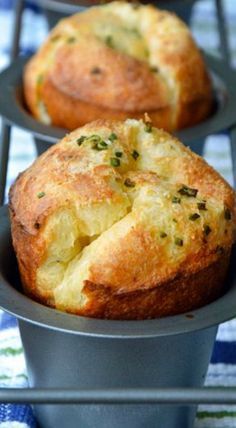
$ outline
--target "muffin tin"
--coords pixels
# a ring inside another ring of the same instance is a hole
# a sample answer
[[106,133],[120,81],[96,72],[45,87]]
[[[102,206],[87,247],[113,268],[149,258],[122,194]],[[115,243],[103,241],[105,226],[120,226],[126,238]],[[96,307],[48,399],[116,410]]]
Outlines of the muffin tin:
[[[68,0],[66,1],[62,0],[35,0],[42,8],[45,14],[50,28],[53,28],[60,19],[71,14],[81,11],[86,7],[97,5],[104,3],[104,0]],[[167,10],[175,13],[187,23],[189,23],[191,16],[192,7],[196,0],[158,0],[150,2],[159,8]],[[140,3],[151,3],[147,0],[145,0]],[[105,0],[105,2],[109,2],[109,0]],[[134,4],[137,0],[133,0]]]
[[[84,5],[89,6],[102,4],[105,2],[109,2],[109,0],[101,1],[103,0],[66,0],[68,1],[60,0],[36,0],[43,8],[54,11],[64,14],[69,14],[76,13],[79,7]],[[197,0],[159,0],[150,2],[161,8],[167,8],[171,11],[177,7],[177,13],[178,11],[178,7],[187,8]],[[151,3],[147,0],[140,2],[143,3]]]
[[[227,129],[235,123],[236,97],[235,72],[226,66],[222,60],[207,54],[205,57],[207,65],[211,73],[214,87],[215,105],[214,111],[210,117],[199,124],[195,126],[181,130],[175,134],[183,143],[199,154],[203,154],[204,141],[207,136]],[[2,88],[0,94],[0,114],[8,123],[16,125],[28,131],[34,136],[37,148],[38,154],[40,154],[64,136],[67,131],[64,129],[43,124],[32,117],[25,107],[22,84],[22,78],[23,70],[28,58],[20,57],[0,74],[0,87]]]
[[[50,330],[55,331],[56,335],[55,342],[54,339],[54,335],[52,335],[52,341],[49,352],[50,359],[49,363],[49,367],[56,362],[56,366],[61,365],[63,378],[64,380],[66,372],[71,372],[69,366],[70,360],[66,366],[62,364],[62,360],[57,361],[58,357],[55,353],[55,349],[54,344],[58,345],[61,350],[65,345],[63,342],[63,331],[58,331],[61,323],[63,320],[63,314],[57,314],[57,311],[53,311],[52,317],[55,323],[49,327],[48,324],[49,319],[44,317],[51,310],[48,308],[43,308],[39,305],[33,302],[33,306],[29,305],[29,300],[21,294],[20,296],[18,289],[19,283],[17,276],[15,260],[10,241],[9,228],[6,208],[2,208],[0,211],[0,291],[0,298],[4,307],[13,314],[14,314],[21,319],[20,324],[22,324],[22,328],[27,334],[27,325],[29,329],[28,333],[32,335],[37,334],[37,326],[41,331],[46,330],[46,334]],[[13,100],[17,100],[17,112],[8,119],[8,123],[15,123],[15,119],[20,115],[20,122],[22,127],[30,131],[31,125],[33,130],[32,132],[39,140],[39,149],[43,150],[45,145],[54,143],[57,139],[61,137],[62,130],[58,129],[52,129],[39,124],[30,117],[25,110],[24,104],[22,101],[21,76],[19,74],[19,70],[15,70],[16,73],[15,78],[18,83],[13,85],[8,82],[7,95],[11,94],[9,100],[4,98],[0,92],[1,104],[7,103],[7,106],[4,106],[4,111],[9,112],[9,109],[15,108]],[[213,59],[213,61],[217,61],[215,66],[219,68],[219,78],[223,80],[222,93],[219,90],[219,105],[222,107],[217,109],[218,112],[215,120],[209,124],[207,120],[207,132],[204,132],[204,125],[197,128],[195,136],[201,139],[200,143],[203,146],[204,137],[210,133],[221,131],[231,126],[232,122],[231,114],[230,121],[228,116],[230,108],[233,115],[235,114],[235,103],[233,98],[235,98],[235,84],[232,79],[236,80],[231,69],[229,73],[230,84],[227,78],[227,85],[222,73],[226,73],[228,77],[228,69],[224,70],[225,66],[225,62]],[[235,301],[235,295],[233,291],[234,287],[234,280],[231,278],[233,288],[227,298],[220,302],[216,302],[209,307],[203,308],[203,312],[201,309],[202,321],[208,321],[209,309],[211,315],[210,320],[213,320],[212,316],[215,314],[217,323],[223,321],[222,314],[226,312],[228,314],[229,306],[232,311],[229,317],[233,314],[235,315],[236,311],[232,306]],[[211,403],[227,403],[235,404],[236,388],[221,388],[221,395],[219,391],[211,388],[211,392],[205,388],[200,388],[201,396],[206,398],[198,401],[200,402]],[[78,397],[80,390],[78,390],[79,385],[76,383],[76,390],[70,390],[63,388],[59,385],[55,390],[50,390],[46,389],[47,394],[44,394],[45,390],[43,391],[43,399],[41,393],[41,402],[45,402],[48,396],[61,397],[61,402],[68,403],[68,401],[75,403],[74,397]],[[32,402],[32,396],[36,402],[40,402],[40,395],[37,390],[31,391],[30,389],[22,390],[13,390],[9,389],[4,391],[4,388],[0,393],[2,398],[10,395],[13,399],[6,402],[22,401],[25,397],[25,401]],[[197,400],[198,395],[196,389],[192,390],[194,395],[191,394],[191,390],[180,388],[171,389],[172,394],[169,394],[169,389],[167,390],[163,389],[163,385],[161,385],[160,393],[162,394],[162,398],[167,396],[167,402],[171,401],[171,397],[176,396],[176,401],[182,404],[189,403],[190,398],[194,396]],[[234,129],[231,134],[231,145],[233,156],[234,175],[236,178],[236,168],[235,164],[236,154],[236,130]],[[94,389],[97,385],[93,383],[92,388],[93,392],[93,397],[110,397],[110,389],[107,389],[107,384],[105,387],[105,391]],[[199,313],[196,319],[194,314],[194,318],[187,318],[187,328],[193,325],[191,321],[195,321],[195,328],[200,328],[199,333],[206,331],[212,328],[212,327],[202,330],[205,324],[201,323],[197,325],[199,318]],[[200,346],[197,350],[194,362],[199,359],[203,359],[202,350],[205,354],[206,348],[206,342],[202,341]],[[32,356],[30,353],[27,357],[31,382],[34,378],[34,362],[31,358]],[[35,381],[44,372],[44,368],[47,367],[47,351],[44,346],[44,342],[41,342],[41,336],[38,344],[36,339],[37,352],[41,344],[46,353],[44,361],[45,364],[41,373],[36,376]],[[136,391],[137,393],[141,390],[136,388],[132,391],[130,395],[125,393],[128,392],[123,388],[118,391],[124,392],[123,399],[128,401],[134,397]],[[68,408],[64,406],[56,407],[51,407],[52,417],[60,409],[59,416],[60,419],[62,409]],[[69,420],[65,422],[64,426],[69,427],[68,422],[70,423],[74,415],[75,406],[72,406],[72,414],[69,413]],[[182,327],[185,320],[186,322],[185,315],[170,320],[173,321],[178,321],[177,328],[180,327],[179,320],[182,320]],[[185,130],[184,133],[187,139],[192,141],[192,128],[189,130]],[[66,2],[61,0],[51,0],[51,3],[63,4],[74,3],[72,0]],[[174,420],[175,426],[186,428],[179,419]],[[176,408],[170,406],[170,412],[171,416],[177,415]],[[181,334],[176,336],[177,338],[186,337],[186,332],[184,328]],[[113,339],[100,335],[100,338],[104,338],[104,343]],[[212,329],[210,341],[210,347],[212,342],[215,331]],[[172,358],[174,350],[170,348],[168,355]],[[217,116],[220,120],[222,126],[217,126]],[[100,362],[95,360],[95,367],[100,367]],[[90,409],[95,410],[95,406],[87,407],[87,414]],[[188,346],[194,345],[193,336]],[[63,424],[64,420],[60,420],[58,426],[63,426]],[[87,326],[87,320],[82,320],[83,321],[82,325]],[[70,323],[75,326],[74,322],[70,315]],[[47,387],[47,382],[41,384],[43,388]],[[158,390],[152,389],[153,394],[157,391],[157,400],[158,398]],[[50,406],[47,405],[46,412],[50,412]],[[93,336],[86,336],[86,339],[90,339],[93,340]],[[142,396],[146,393],[146,389],[142,389]],[[228,103],[228,108],[224,109],[225,102]],[[40,356],[36,355],[37,365]],[[95,401],[90,398],[89,403],[94,403]],[[194,0],[186,0],[186,4],[191,2]],[[218,71],[214,67],[214,71],[217,75]],[[191,350],[191,354],[195,350],[194,346]],[[135,362],[138,356],[134,355],[134,360]],[[52,372],[47,376],[51,379]],[[216,394],[219,399],[214,401]],[[221,3],[217,1],[216,3],[217,7]],[[45,6],[49,1],[44,0]],[[102,416],[97,413],[99,420]],[[200,144],[198,144],[197,152],[199,150]],[[38,405],[38,411],[41,412],[40,407]],[[15,290],[12,285],[17,285]],[[76,361],[76,356],[71,350]],[[174,383],[167,386],[173,387]],[[70,331],[71,325],[67,325]],[[45,424],[44,428],[50,426]],[[79,319],[75,322],[82,322]],[[158,320],[163,323],[165,320]],[[218,24],[222,25],[222,20]],[[192,334],[189,330],[187,334]],[[165,366],[167,370],[167,360]],[[66,384],[66,388],[68,388],[69,384]],[[6,89],[3,85],[2,90]],[[185,386],[190,387],[189,383]],[[68,353],[70,354],[70,349],[68,349]],[[11,275],[12,270],[15,272]],[[223,304],[221,307],[218,303]],[[24,66],[22,62],[20,66]],[[48,131],[50,135],[46,135]],[[232,259],[234,262],[234,254]],[[232,276],[234,273],[232,268],[232,270]],[[129,330],[129,326],[125,327]],[[61,333],[59,337],[57,333]],[[206,334],[204,338],[208,338]],[[232,398],[230,402],[229,396]],[[108,399],[104,401],[108,403]],[[187,423],[191,423],[189,419]],[[149,426],[148,422],[145,426]],[[167,427],[167,425],[159,425]],[[26,307],[27,312],[24,311]],[[132,413],[132,407],[130,407],[131,411]],[[211,117],[214,118],[215,114]],[[137,386],[140,388],[140,384]],[[193,372],[195,369],[194,365]],[[236,120],[234,119],[234,124]],[[27,398],[27,393],[29,393]],[[95,425],[97,428],[97,423]]]

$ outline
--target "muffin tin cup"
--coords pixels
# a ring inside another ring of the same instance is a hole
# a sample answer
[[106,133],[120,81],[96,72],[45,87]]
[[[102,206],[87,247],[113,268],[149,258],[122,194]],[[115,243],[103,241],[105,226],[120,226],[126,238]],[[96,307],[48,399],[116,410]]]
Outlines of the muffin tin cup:
[[[115,388],[202,387],[211,355],[218,324],[236,316],[236,275],[233,267],[236,261],[236,250],[232,251],[232,259],[224,295],[209,305],[185,314],[159,319],[139,321],[119,321],[95,319],[66,314],[42,305],[26,297],[22,291],[15,257],[11,242],[10,229],[7,207],[1,207],[0,212],[0,304],[2,309],[12,314],[18,318],[28,371],[30,386],[38,388],[106,389]],[[192,428],[197,406],[186,406],[135,404],[100,405],[91,403],[90,405],[35,405],[35,411],[41,428],[53,428],[57,427],[76,428],[80,426],[84,428],[145,428]]]
[[[37,3],[42,7],[47,19],[50,30],[56,25],[58,21],[64,17],[81,11],[86,7],[99,5],[105,3],[101,0],[69,0],[65,1],[61,0],[37,0]],[[158,0],[151,3],[161,9],[167,10],[175,13],[182,19],[189,24],[190,19],[193,5],[196,0]],[[146,1],[142,1],[143,4],[151,2]],[[109,4],[109,0],[105,1]]]
[[[225,66],[224,61],[208,54],[205,57],[207,65],[212,75],[213,81],[215,101],[215,108],[211,116],[200,124],[187,128],[175,133],[175,134],[185,145],[189,146],[192,150],[201,155],[203,154],[204,143],[207,136],[221,131],[226,130],[236,122],[236,118],[235,114],[236,108],[236,82],[235,71]],[[52,145],[65,136],[67,130],[53,126],[43,124],[33,118],[27,110],[24,102],[22,82],[22,76],[24,67],[29,58],[20,57],[11,65],[0,74],[0,84],[1,88],[0,97],[0,113],[7,122],[18,126],[30,132],[34,137],[38,154],[40,154]]]

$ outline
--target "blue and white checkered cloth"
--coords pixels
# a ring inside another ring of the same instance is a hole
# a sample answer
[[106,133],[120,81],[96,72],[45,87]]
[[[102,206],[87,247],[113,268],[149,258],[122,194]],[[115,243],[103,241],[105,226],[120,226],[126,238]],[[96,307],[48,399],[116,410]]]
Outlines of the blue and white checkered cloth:
[[[27,387],[27,373],[22,346],[16,320],[0,310],[0,387]],[[236,319],[220,325],[206,380],[206,386],[236,386]],[[217,29],[216,13],[213,0],[200,0],[195,3],[193,10],[191,25],[195,38],[201,47],[219,55],[219,40]],[[17,128],[13,128],[8,173],[7,188],[19,173],[32,163],[36,155],[35,149],[32,137],[25,132]],[[23,28],[21,42],[22,51],[27,54],[34,52],[42,42],[47,32],[47,24],[39,9],[28,1],[23,18]],[[205,158],[232,184],[233,182],[229,140],[225,133],[207,137],[205,147]],[[194,428],[236,428],[236,406],[199,406]],[[36,428],[36,422],[31,407],[27,405],[0,405],[0,428]],[[17,0],[0,0],[0,69],[7,65],[9,60],[9,44],[13,14],[12,7]],[[236,0],[224,0],[223,4],[226,11],[228,33],[232,56],[232,65],[236,66]]]

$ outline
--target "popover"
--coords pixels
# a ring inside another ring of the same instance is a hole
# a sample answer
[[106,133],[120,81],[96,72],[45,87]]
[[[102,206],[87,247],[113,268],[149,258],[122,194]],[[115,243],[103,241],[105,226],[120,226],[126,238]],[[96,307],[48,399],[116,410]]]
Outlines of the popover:
[[147,111],[155,126],[171,131],[194,125],[208,116],[212,110],[213,100],[211,81],[202,55],[186,25],[174,14],[157,9],[153,6],[132,4],[121,2],[113,2],[108,4],[94,7],[60,21],[39,50],[28,63],[24,72],[24,92],[28,108],[39,121],[72,130],[96,119],[108,119],[123,120],[127,118],[141,119]]
[[86,316],[113,319],[144,319],[176,314],[194,309],[210,302],[222,293],[234,237],[235,221],[235,193],[219,174],[200,157],[192,152],[169,134],[152,126],[150,122],[128,119],[124,121],[95,121],[71,133],[38,158],[33,165],[20,175],[10,191],[10,209],[13,244],[15,249],[24,290],[33,299],[63,311]]

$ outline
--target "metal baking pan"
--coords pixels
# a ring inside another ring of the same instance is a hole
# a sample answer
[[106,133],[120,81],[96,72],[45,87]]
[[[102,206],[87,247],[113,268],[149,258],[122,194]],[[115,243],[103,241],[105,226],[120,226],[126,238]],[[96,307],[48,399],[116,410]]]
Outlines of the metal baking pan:
[[[206,62],[212,76],[214,88],[215,100],[215,109],[210,117],[197,125],[177,132],[176,135],[183,143],[199,154],[203,153],[204,140],[207,136],[227,129],[236,122],[236,78],[235,71],[227,67],[223,60],[206,54]],[[26,109],[24,101],[22,85],[22,76],[23,70],[28,58],[20,57],[0,74],[0,114],[8,123],[16,125],[32,133],[35,138],[38,154],[40,154],[64,136],[67,131],[59,127],[45,125],[34,119]]]
[[[228,278],[225,284],[225,293],[214,302],[190,313],[160,319],[140,321],[115,321],[94,319],[66,314],[39,304],[26,297],[22,292],[16,261],[11,243],[10,228],[7,207],[1,207],[0,212],[0,304],[2,308],[18,318],[28,370],[30,386],[36,388],[68,388],[80,390],[93,390],[95,398],[97,390],[144,388],[148,390],[155,388],[197,388],[202,387],[210,359],[218,324],[236,316],[236,281],[235,266],[236,250],[233,251]],[[41,428],[52,428],[59,427],[74,428],[80,427],[99,428],[158,428],[192,428],[196,411],[196,401],[192,401],[190,406],[180,406],[144,404],[130,403],[103,405],[98,396],[92,405],[67,404],[62,406],[50,405],[35,405],[35,411]]]
[[[90,6],[98,4],[103,4],[110,1],[108,0],[68,0],[67,1],[61,0],[32,0],[43,8],[64,14],[69,14],[76,13],[80,7],[84,5],[86,6]],[[150,1],[146,0],[139,3],[152,3],[159,7],[164,8],[168,8],[172,10],[177,6],[181,5],[183,9],[183,7],[188,7],[197,0],[164,0]]]
[[[41,6],[44,11],[48,21],[49,27],[53,28],[59,20],[63,17],[68,15],[73,14],[82,10],[86,7],[93,6],[105,3],[111,0],[70,0],[66,1],[60,0],[33,0]],[[162,0],[152,1],[144,0],[140,3],[151,3],[159,8],[174,12],[187,23],[189,24],[192,9],[193,5],[196,0]]]

